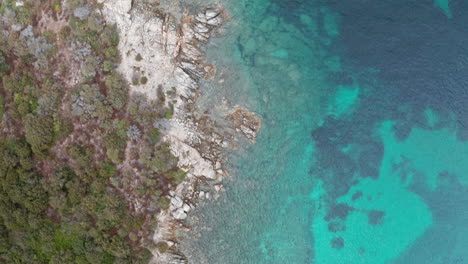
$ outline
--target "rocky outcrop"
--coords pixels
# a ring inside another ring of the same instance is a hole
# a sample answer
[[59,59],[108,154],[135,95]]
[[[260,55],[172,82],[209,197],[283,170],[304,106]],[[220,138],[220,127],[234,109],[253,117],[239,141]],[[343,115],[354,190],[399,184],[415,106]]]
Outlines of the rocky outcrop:
[[237,106],[226,118],[227,120],[232,121],[231,127],[243,133],[251,142],[255,142],[256,137],[261,127],[261,120],[252,113],[243,108]]
[[[198,80],[210,74],[212,66],[205,62],[200,43],[207,41],[211,32],[221,24],[225,13],[219,8],[209,8],[194,17],[186,11],[179,22],[174,16],[159,9],[153,4],[149,4],[145,1],[137,1],[126,0],[112,1],[104,1],[106,18],[112,22],[116,23],[120,32],[120,40],[119,47],[122,59],[120,70],[132,84],[134,79],[143,77],[147,79],[146,83],[133,84],[130,90],[146,94],[150,100],[157,97],[156,91],[159,86],[168,91],[175,87],[179,95],[187,99],[195,98],[198,87]],[[181,111],[184,102],[178,101],[175,109]]]
[[[202,200],[217,198],[223,190],[222,181],[227,174],[223,168],[224,158],[224,150],[235,146],[239,135],[244,135],[253,143],[262,123],[255,115],[242,108],[226,109],[226,115],[219,120],[214,120],[206,115],[198,116],[193,112],[195,99],[199,96],[199,79],[209,79],[214,74],[215,68],[204,60],[203,43],[208,41],[211,35],[226,19],[226,14],[221,7],[206,7],[201,13],[191,14],[187,11],[179,16],[175,16],[144,0],[101,0],[104,4],[104,13],[107,20],[116,24],[120,33],[119,49],[121,54],[120,71],[131,85],[131,92],[145,94],[150,100],[158,97],[158,91],[176,93],[170,100],[175,105],[173,118],[153,124],[165,134],[163,141],[170,143],[171,152],[179,158],[178,166],[187,172],[186,179],[169,192],[170,204],[169,209],[158,214],[158,226],[153,238],[156,244],[162,242],[171,245],[168,251],[163,253],[153,249],[154,263],[185,263],[186,259],[177,247],[177,230],[188,229],[184,221],[188,216],[190,211]],[[143,77],[147,78],[145,83],[136,82]]]

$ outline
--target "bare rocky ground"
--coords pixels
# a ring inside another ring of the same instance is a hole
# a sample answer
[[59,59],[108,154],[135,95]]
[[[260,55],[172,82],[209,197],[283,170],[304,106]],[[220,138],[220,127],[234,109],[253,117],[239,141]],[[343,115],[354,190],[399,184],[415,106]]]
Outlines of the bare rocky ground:
[[[187,172],[187,177],[175,190],[170,192],[171,205],[168,211],[162,211],[158,217],[158,225],[153,238],[156,243],[167,245],[169,250],[153,250],[154,258],[152,263],[189,263],[178,247],[176,231],[191,228],[184,223],[189,213],[201,200],[216,199],[223,190],[223,179],[228,173],[222,168],[225,161],[223,154],[226,149],[235,148],[240,137],[244,136],[253,143],[261,125],[260,119],[246,109],[239,107],[229,107],[227,102],[219,102],[224,107],[222,120],[214,120],[207,115],[198,115],[194,113],[194,105],[199,95],[199,80],[211,78],[215,72],[215,67],[204,60],[203,46],[229,16],[219,5],[204,7],[200,7],[201,12],[193,14],[188,11],[179,12],[161,5],[156,1],[142,0],[101,0],[104,6],[104,14],[108,22],[116,23],[120,34],[119,48],[122,60],[119,70],[131,84],[131,93],[143,93],[150,99],[157,98],[159,89],[165,92],[170,91],[174,96],[165,102],[174,106],[173,118],[153,124],[164,133],[163,141],[170,143],[171,150],[179,159],[179,166]],[[148,80],[144,83],[135,83],[135,79],[140,81],[143,76]]]

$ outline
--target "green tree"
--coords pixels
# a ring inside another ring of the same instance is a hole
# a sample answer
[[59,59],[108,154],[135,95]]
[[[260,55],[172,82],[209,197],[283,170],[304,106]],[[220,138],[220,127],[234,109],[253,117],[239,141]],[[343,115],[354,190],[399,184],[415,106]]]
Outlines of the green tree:
[[5,110],[4,105],[4,98],[2,94],[0,94],[0,123],[1,121]]
[[83,77],[87,79],[91,79],[95,77],[98,64],[99,64],[98,60],[93,56],[88,56],[85,60],[82,66],[81,71]]
[[7,61],[6,60],[6,59],[0,51],[0,77],[6,72],[10,70],[10,67]]
[[119,41],[119,36],[116,25],[108,26],[110,25],[106,26],[101,34],[100,39],[101,44],[107,47],[111,47],[111,46],[115,47],[118,45]]
[[100,166],[99,171],[100,176],[106,179],[110,178],[116,175],[117,169],[116,171],[116,167],[109,162],[105,162]]
[[3,85],[6,91],[13,93],[23,93],[25,92],[37,90],[34,81],[34,76],[30,73],[26,71],[22,71],[20,72],[15,72],[3,78]]
[[140,158],[140,162],[145,166],[154,172],[158,174],[162,174],[171,170],[177,166],[178,159],[170,151],[169,145],[166,143],[159,146],[152,148],[146,148],[141,154]]
[[128,98],[128,87],[125,81],[122,76],[118,73],[117,72],[113,72],[106,78],[105,83],[108,90],[108,98],[110,102],[115,109],[121,109],[127,104]]
[[31,146],[33,152],[38,155],[43,156],[50,148],[53,142],[54,138],[54,126],[53,117],[48,115],[34,115],[30,114],[27,115],[24,123],[25,135],[27,141]]
[[123,151],[126,145],[126,136],[120,135],[115,132],[113,132],[105,136],[105,144],[109,154],[110,151],[115,153],[113,154],[118,156],[108,157],[114,162],[121,160],[123,156]]
[[104,61],[103,66],[103,70],[106,72],[110,72],[112,69],[113,65],[111,61]]
[[156,128],[151,128],[147,130],[146,134],[150,143],[153,145],[157,144],[159,142],[160,138],[160,133],[158,129]]

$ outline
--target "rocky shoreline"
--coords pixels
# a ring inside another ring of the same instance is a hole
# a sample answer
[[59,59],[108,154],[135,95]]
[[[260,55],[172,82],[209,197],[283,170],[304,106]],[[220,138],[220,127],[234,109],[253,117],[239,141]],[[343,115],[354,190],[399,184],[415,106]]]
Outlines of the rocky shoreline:
[[245,141],[242,136],[253,143],[261,126],[260,119],[244,108],[237,106],[230,106],[226,99],[219,103],[223,106],[222,118],[215,120],[208,113],[198,114],[195,110],[196,100],[199,96],[199,80],[212,78],[216,68],[204,60],[203,46],[229,16],[220,6],[200,7],[200,12],[192,14],[185,10],[182,14],[172,14],[162,9],[157,2],[141,0],[103,0],[104,14],[109,23],[116,23],[120,36],[119,48],[122,59],[119,70],[130,84],[136,79],[146,78],[147,82],[131,86],[131,93],[142,93],[150,99],[157,98],[159,92],[172,94],[171,100],[165,103],[174,109],[172,118],[153,124],[164,133],[163,140],[169,143],[172,153],[179,158],[178,166],[188,173],[186,179],[169,192],[170,208],[158,215],[158,225],[153,238],[155,243],[162,246],[151,251],[155,255],[151,263],[188,263],[187,259],[178,247],[176,231],[190,228],[184,221],[190,212],[202,200],[216,199],[224,189],[222,180],[228,175],[223,165],[225,161],[224,153],[226,149],[236,148],[239,142]]

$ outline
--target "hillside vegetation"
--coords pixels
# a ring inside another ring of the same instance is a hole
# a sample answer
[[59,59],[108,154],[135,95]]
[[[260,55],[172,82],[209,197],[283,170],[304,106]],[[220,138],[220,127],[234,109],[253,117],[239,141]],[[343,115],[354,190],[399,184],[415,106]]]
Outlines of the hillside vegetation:
[[171,118],[173,109],[166,101],[166,94],[160,93],[157,100],[151,101],[141,94],[129,94],[129,83],[115,70],[119,63],[119,35],[115,26],[106,23],[100,12],[101,6],[93,1],[69,0],[65,4],[59,0],[3,0],[0,5],[0,263],[147,263],[151,256],[150,250],[155,249],[151,239],[155,226],[155,215],[170,205],[166,194],[185,178],[185,174],[177,165],[178,159],[171,154],[168,145],[162,142],[160,132],[153,125],[160,119]]

